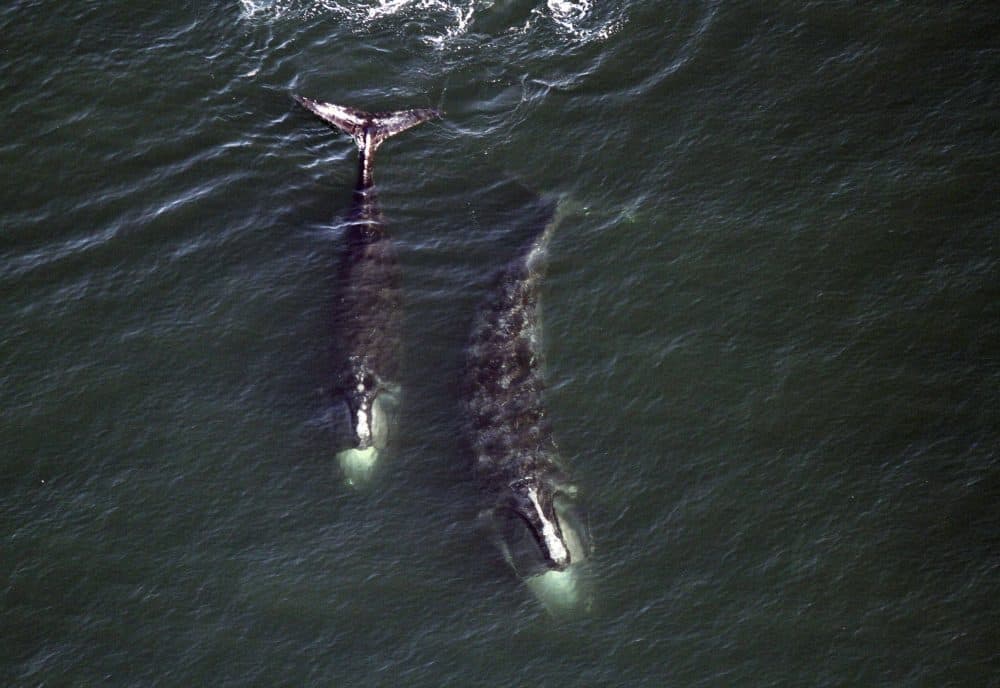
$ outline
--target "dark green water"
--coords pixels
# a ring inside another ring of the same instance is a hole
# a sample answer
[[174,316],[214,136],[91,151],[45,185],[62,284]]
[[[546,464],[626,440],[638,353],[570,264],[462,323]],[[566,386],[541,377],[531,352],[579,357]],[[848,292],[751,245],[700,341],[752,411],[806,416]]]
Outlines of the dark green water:
[[[999,21],[989,3],[507,2],[432,0],[405,2],[50,3],[13,1],[0,10],[0,410],[0,684],[15,686],[111,685],[468,686],[1000,686],[1000,187]],[[561,199],[566,218],[552,244],[544,304],[550,409],[564,455],[583,490],[596,543],[594,609],[570,618],[550,618],[473,526],[479,503],[462,452],[458,398],[464,340],[493,273],[526,239],[511,181]],[[334,267],[356,167],[354,146],[293,105],[290,92],[376,109],[439,106],[448,116],[386,143],[375,174],[406,277],[407,398],[395,453],[369,492],[347,490],[334,470],[324,411]]]

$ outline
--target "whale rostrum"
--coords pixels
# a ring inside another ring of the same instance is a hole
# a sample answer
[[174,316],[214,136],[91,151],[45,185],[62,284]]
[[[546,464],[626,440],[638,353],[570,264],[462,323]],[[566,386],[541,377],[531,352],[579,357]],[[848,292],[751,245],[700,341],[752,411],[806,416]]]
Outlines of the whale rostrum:
[[377,198],[373,174],[375,153],[381,144],[390,137],[441,115],[434,109],[417,109],[374,113],[294,95],[297,102],[332,127],[352,136],[359,150],[358,174],[349,217],[346,223],[345,249],[341,257],[339,271],[339,290],[335,298],[333,318],[336,331],[333,417],[337,422],[338,460],[349,484],[360,484],[368,479],[390,436],[400,398],[399,375],[401,349],[401,318],[400,271],[394,248],[385,227]]

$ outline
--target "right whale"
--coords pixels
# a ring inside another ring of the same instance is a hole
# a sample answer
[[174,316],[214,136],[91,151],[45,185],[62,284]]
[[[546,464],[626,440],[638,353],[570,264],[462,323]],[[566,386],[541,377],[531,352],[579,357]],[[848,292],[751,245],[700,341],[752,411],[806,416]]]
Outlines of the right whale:
[[544,403],[539,292],[545,271],[547,246],[557,224],[554,203],[540,201],[544,228],[530,241],[525,251],[498,273],[494,291],[478,313],[466,351],[464,395],[467,440],[473,456],[473,471],[486,501],[479,517],[485,521],[506,561],[550,609],[578,606],[578,565],[590,554],[590,538],[574,502],[578,490],[570,483],[561,460]]
[[441,115],[437,110],[419,109],[374,113],[294,95],[297,102],[332,127],[352,136],[359,149],[358,176],[353,196],[352,210],[346,228],[346,249],[342,257],[340,271],[341,289],[335,304],[335,319],[338,329],[339,348],[334,386],[335,399],[331,417],[340,420],[341,441],[337,448],[337,457],[348,483],[356,486],[369,480],[381,451],[385,449],[399,395],[399,374],[401,345],[400,270],[377,200],[373,175],[374,153],[386,139]]

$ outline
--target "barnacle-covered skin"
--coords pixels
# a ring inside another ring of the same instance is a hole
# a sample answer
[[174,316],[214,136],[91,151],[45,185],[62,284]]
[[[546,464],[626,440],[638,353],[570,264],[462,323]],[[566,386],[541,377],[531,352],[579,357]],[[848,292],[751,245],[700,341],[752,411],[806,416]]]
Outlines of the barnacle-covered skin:
[[547,228],[530,245],[529,250],[508,265],[499,275],[491,299],[479,313],[468,345],[466,362],[467,382],[466,401],[470,425],[470,439],[475,456],[475,472],[480,481],[488,485],[498,482],[508,482],[527,475],[558,475],[558,456],[543,398],[545,386],[542,370],[541,330],[539,320],[539,289],[544,276],[544,252],[551,229]]
[[531,241],[526,251],[501,271],[491,297],[476,319],[467,349],[465,397],[468,440],[473,456],[475,474],[486,496],[487,508],[497,515],[512,515],[521,520],[536,540],[545,570],[563,570],[575,560],[555,504],[556,497],[571,497],[574,489],[567,484],[544,403],[539,292],[544,275],[546,250],[554,228],[552,206],[545,207],[545,228]]

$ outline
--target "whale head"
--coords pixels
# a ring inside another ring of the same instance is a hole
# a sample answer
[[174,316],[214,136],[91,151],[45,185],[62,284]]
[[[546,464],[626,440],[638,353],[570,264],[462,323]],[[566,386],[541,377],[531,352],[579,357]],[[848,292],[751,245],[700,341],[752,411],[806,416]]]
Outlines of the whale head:
[[346,439],[347,448],[338,452],[337,457],[349,484],[356,485],[367,481],[374,468],[380,453],[387,444],[392,413],[396,405],[396,398],[394,394],[378,385],[373,375],[360,370],[338,402],[338,434]]
[[529,576],[549,570],[563,571],[582,555],[580,548],[573,545],[580,539],[572,523],[568,523],[560,512],[561,502],[566,500],[566,495],[556,486],[536,477],[526,477],[510,482],[493,512],[501,549],[518,574]]
[[512,506],[516,512],[528,525],[542,553],[547,569],[564,570],[571,563],[571,554],[563,534],[561,524],[555,510],[554,493],[545,483],[533,477],[517,480],[510,484]]
[[573,487],[543,478],[530,477],[512,481],[493,509],[483,515],[490,514],[493,525],[495,542],[507,562],[551,613],[561,613],[590,607],[590,591],[586,563],[591,551],[589,532],[574,502],[575,491]]
[[344,400],[347,416],[345,423],[349,428],[350,444],[357,449],[366,449],[370,447],[383,448],[385,444],[388,431],[385,409],[381,399],[381,390],[375,375],[365,370],[356,370],[344,393]]

